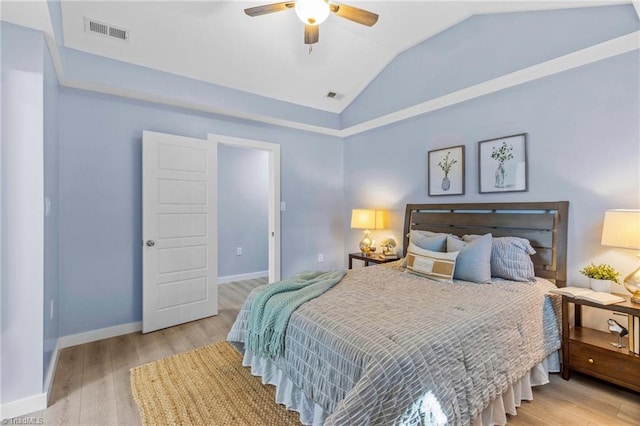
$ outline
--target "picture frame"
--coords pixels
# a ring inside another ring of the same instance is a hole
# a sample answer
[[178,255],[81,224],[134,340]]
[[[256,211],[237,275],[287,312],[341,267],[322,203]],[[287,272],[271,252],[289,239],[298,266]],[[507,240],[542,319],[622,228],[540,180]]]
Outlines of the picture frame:
[[478,142],[478,177],[479,193],[516,192],[528,191],[528,186],[527,133],[522,133]]
[[428,196],[464,195],[465,191],[465,145],[459,145],[440,149],[428,151],[427,158],[427,164],[428,168],[427,177],[427,182]]

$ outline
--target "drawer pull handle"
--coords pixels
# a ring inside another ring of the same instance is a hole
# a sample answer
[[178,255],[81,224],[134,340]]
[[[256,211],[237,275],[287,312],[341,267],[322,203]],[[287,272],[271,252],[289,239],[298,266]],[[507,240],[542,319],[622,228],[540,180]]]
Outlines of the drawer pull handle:
[[588,361],[589,363],[593,364],[594,362],[593,358],[589,358]]

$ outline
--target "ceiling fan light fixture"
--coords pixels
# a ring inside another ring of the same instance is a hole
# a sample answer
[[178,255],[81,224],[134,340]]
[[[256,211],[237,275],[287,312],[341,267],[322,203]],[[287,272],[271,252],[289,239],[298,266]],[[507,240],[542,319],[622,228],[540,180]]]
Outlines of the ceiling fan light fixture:
[[300,20],[307,25],[318,25],[326,20],[330,12],[330,10],[328,2],[324,0],[297,0],[295,4],[295,11]]

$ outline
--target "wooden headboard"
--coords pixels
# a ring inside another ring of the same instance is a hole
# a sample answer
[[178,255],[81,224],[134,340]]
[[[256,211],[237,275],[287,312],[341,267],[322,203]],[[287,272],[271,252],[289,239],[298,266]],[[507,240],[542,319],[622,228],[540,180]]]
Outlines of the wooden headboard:
[[551,280],[559,287],[566,286],[567,235],[568,201],[554,202],[492,203],[430,204],[407,204],[404,227],[404,252],[405,256],[409,242],[409,231],[413,229],[449,233],[461,236],[465,234],[482,234],[491,233],[494,237],[513,236],[527,238],[538,253],[532,255],[536,276]]

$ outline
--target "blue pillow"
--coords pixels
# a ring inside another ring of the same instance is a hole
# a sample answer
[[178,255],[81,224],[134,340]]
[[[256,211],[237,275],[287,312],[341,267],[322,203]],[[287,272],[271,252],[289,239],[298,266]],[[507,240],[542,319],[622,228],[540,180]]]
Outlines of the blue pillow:
[[422,249],[439,252],[446,252],[446,239],[449,234],[441,233],[436,233],[429,231],[415,230],[411,230],[410,235],[410,242]]
[[491,281],[491,270],[492,234],[486,234],[471,241],[466,242],[458,238],[451,235],[447,236],[447,252],[460,252],[456,260],[454,275],[455,279],[480,283],[487,283]]
[[[409,244],[412,244],[422,249],[438,252],[446,252],[446,238],[448,234],[442,233],[435,233],[430,231],[416,230],[411,230],[409,234]],[[402,266],[407,268],[407,259],[405,256]],[[408,248],[407,253],[408,255]]]
[[[534,266],[530,256],[536,253],[528,239],[517,237],[498,237],[493,239],[492,243],[491,264],[491,272],[492,276],[506,279],[514,281],[532,281],[535,277]],[[471,241],[480,237],[476,235],[464,235],[463,241]]]

